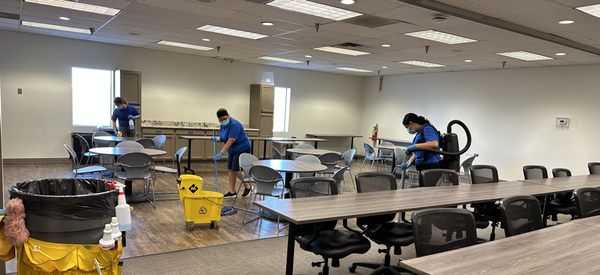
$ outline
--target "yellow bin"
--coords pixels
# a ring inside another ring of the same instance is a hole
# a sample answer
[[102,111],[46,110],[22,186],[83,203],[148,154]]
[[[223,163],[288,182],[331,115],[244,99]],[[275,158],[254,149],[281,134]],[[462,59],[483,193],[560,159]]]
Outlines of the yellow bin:
[[183,196],[186,195],[195,195],[198,191],[202,191],[203,187],[203,179],[197,175],[185,174],[179,177],[178,185],[179,189],[179,196],[180,200],[183,200]]
[[183,203],[186,226],[188,230],[193,231],[193,224],[210,224],[210,228],[218,229],[221,216],[221,210],[223,202],[223,194],[217,192],[207,191],[201,191],[203,182],[201,177],[194,175],[182,175],[179,179],[179,196]]

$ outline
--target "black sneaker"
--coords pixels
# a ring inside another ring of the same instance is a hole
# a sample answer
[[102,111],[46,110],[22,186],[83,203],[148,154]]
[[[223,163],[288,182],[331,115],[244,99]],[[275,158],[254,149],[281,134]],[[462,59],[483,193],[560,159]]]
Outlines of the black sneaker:
[[253,188],[244,188],[244,193],[243,191],[242,197],[245,197],[249,195],[252,189]]
[[227,192],[228,193],[224,194],[224,197],[236,197],[237,195],[237,193],[233,192],[235,193]]

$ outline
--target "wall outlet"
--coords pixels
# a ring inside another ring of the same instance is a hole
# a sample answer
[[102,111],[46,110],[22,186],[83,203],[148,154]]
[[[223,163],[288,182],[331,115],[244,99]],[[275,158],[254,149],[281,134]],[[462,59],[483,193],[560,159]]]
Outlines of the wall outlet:
[[570,120],[569,118],[559,117],[556,120],[556,126],[558,129],[562,129],[566,130],[569,129],[570,125]]

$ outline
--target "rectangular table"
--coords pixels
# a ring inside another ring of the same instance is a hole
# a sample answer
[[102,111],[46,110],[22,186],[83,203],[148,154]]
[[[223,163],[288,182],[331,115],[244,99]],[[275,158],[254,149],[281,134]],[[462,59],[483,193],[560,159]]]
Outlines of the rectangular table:
[[563,177],[558,177],[543,179],[534,179],[522,180],[525,182],[536,184],[540,184],[553,187],[558,188],[564,191],[571,191],[579,188],[588,187],[600,187],[600,175],[577,175],[579,176]]
[[578,220],[486,243],[422,257],[401,261],[400,265],[418,274],[542,274],[600,274],[600,221],[598,217]]
[[544,195],[558,192],[556,188],[540,184],[534,184],[518,181],[514,182],[491,183],[487,184],[431,187],[375,192],[318,197],[278,200],[258,201],[254,204],[275,213],[284,219],[290,222],[287,247],[286,274],[293,274],[294,238],[296,225],[318,222],[409,211],[435,207],[450,206],[471,203],[493,201],[516,195]]
[[[354,148],[353,144],[354,140],[354,138],[362,138],[362,135],[346,134],[317,134],[307,133],[306,135],[307,137],[320,138],[350,138],[351,140],[351,144],[350,149],[352,149]],[[315,148],[317,148],[316,144],[315,143]]]

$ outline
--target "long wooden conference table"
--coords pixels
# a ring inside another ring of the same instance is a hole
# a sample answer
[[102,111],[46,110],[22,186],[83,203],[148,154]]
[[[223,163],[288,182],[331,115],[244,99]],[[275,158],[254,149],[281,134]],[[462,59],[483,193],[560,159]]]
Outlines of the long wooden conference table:
[[[260,201],[254,202],[254,204],[278,215],[283,219],[290,222],[287,246],[286,275],[293,274],[295,231],[297,225],[326,221],[418,210],[423,209],[481,202],[496,201],[507,197],[521,195],[546,195],[559,192],[570,191],[582,187],[600,186],[600,176],[575,176],[568,179],[560,178],[541,180],[515,181],[485,184],[432,187],[418,188],[376,192],[347,194],[331,196],[278,200]],[[570,182],[570,184],[560,184],[565,182]]]

